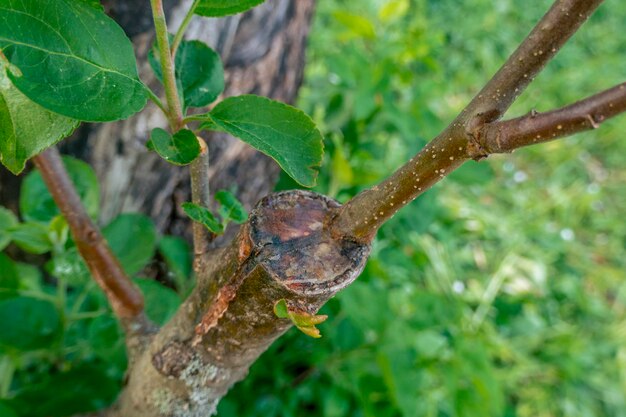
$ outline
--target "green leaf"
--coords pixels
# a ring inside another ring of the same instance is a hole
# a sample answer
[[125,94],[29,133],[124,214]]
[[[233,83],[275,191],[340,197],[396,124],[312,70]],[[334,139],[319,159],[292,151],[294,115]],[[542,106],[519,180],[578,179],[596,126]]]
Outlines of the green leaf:
[[290,309],[285,299],[281,299],[274,303],[273,312],[278,318],[289,319],[300,331],[309,336],[315,338],[320,338],[321,336],[320,332],[315,326],[325,321],[329,317],[326,315],[316,315],[294,309]]
[[6,72],[0,64],[0,139],[0,162],[12,172],[17,175],[24,169],[27,160],[71,134],[78,125],[78,121],[51,112],[33,102],[19,91],[6,76]]
[[373,23],[365,17],[341,11],[337,11],[333,13],[333,17],[342,24],[355,36],[361,37],[369,39],[374,39],[376,35]]
[[0,250],[4,249],[11,241],[11,229],[15,227],[18,223],[17,217],[13,213],[13,212],[3,207],[0,207]]
[[173,136],[168,132],[160,128],[154,128],[151,134],[150,139],[147,143],[147,148],[157,152],[162,158],[171,163],[177,165],[187,165],[197,158],[201,150],[199,141],[192,131],[185,129],[176,132]]
[[55,338],[60,328],[60,319],[56,307],[51,302],[29,297],[17,297],[0,301],[0,321],[2,325],[2,332],[0,332],[0,345],[25,351],[49,347]]
[[92,411],[105,408],[113,402],[119,392],[121,384],[117,376],[112,377],[110,366],[103,363],[76,363],[66,371],[52,373],[43,377],[39,374],[21,389],[17,393],[8,403],[16,410],[20,416],[37,417],[58,417],[88,414]]
[[289,313],[287,305],[285,299],[279,299],[274,305],[274,311],[275,315],[279,318],[283,318],[284,319],[289,318]]
[[224,131],[244,141],[260,151],[276,160],[286,173],[303,186],[311,187],[315,185],[319,167],[321,163],[323,152],[322,136],[309,116],[297,109],[288,105],[262,97],[251,95],[244,95],[226,99],[218,104],[211,112],[206,115],[209,123],[203,123],[201,128],[206,129]]
[[65,218],[61,215],[57,215],[57,216],[53,218],[49,224],[49,237],[54,246],[58,248],[63,248],[67,242],[69,235],[69,226]]
[[101,0],[79,0],[91,6],[99,9],[103,9],[103,7],[100,1]]
[[248,214],[247,212],[241,203],[231,192],[224,190],[220,190],[215,194],[215,198],[220,204],[219,213],[223,220],[227,221],[231,220],[239,224],[243,223],[247,220]]
[[192,265],[191,247],[184,238],[173,236],[165,236],[160,239],[158,247],[159,251],[163,257],[170,271],[180,278],[185,279],[191,277]]
[[37,0],[3,0],[0,12],[0,47],[10,62],[19,69],[21,75],[8,72],[9,77],[17,88],[30,99],[48,110],[76,119],[88,121],[109,121],[127,118],[143,108],[147,100],[146,88],[139,79],[132,44],[120,27],[100,9],[83,1],[67,0],[43,1]]
[[49,230],[47,226],[43,224],[34,222],[26,222],[15,227],[12,232],[12,238],[15,244],[23,250],[30,253],[37,254],[42,254],[51,251],[53,247],[53,245],[49,237]]
[[182,207],[184,211],[192,220],[200,223],[207,227],[207,229],[216,234],[220,234],[224,232],[224,227],[207,208],[200,206],[196,204],[187,202],[182,204]]
[[35,266],[29,264],[21,263],[16,263],[17,272],[19,277],[19,288],[21,289],[39,292],[43,291],[42,290],[43,275],[39,268]]
[[[37,170],[28,174],[22,184],[20,194],[20,213],[23,219],[30,221],[49,222],[60,213],[42,178],[41,173]],[[84,162],[70,157],[64,156],[63,161],[65,167],[76,189],[83,204],[89,215],[93,218],[97,217],[99,209],[99,202],[100,196],[98,183],[96,175],[92,168]]]
[[141,270],[152,258],[155,250],[157,238],[155,227],[151,219],[140,214],[121,214],[103,229],[103,234],[113,252],[118,258],[127,274],[132,276]]
[[0,299],[11,297],[16,293],[14,291],[18,289],[19,283],[19,276],[17,267],[14,261],[6,255],[0,252]]
[[3,404],[0,400],[0,415],[4,417],[18,417],[18,416],[13,409],[8,406],[9,405]]
[[106,314],[96,318],[90,323],[88,331],[88,337],[89,343],[95,354],[100,358],[104,360],[109,364],[114,364],[123,369],[127,361],[124,339],[124,334],[118,321],[110,315]]
[[172,290],[164,286],[155,280],[147,279],[135,279],[134,281],[138,286],[144,295],[146,308],[146,314],[150,319],[158,324],[163,325],[175,314],[179,307],[181,302],[179,296]]
[[53,257],[49,264],[47,264],[47,272],[53,276],[64,281],[69,285],[74,286],[82,285],[88,282],[91,278],[91,274],[76,247],[73,247]]
[[207,17],[220,17],[240,13],[250,9],[264,2],[266,0],[201,0],[199,5],[194,13]]
[[[185,108],[192,107],[203,107],[213,102],[224,91],[224,71],[220,57],[215,51],[200,41],[182,41],[177,51],[175,65],[177,87]],[[149,62],[157,78],[162,82],[162,73],[158,55],[153,47],[149,55]]]

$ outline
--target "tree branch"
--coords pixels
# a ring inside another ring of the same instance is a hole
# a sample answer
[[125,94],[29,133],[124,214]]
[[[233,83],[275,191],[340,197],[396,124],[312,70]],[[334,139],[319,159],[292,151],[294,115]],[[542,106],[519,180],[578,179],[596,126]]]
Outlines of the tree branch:
[[478,154],[472,157],[479,158],[494,153],[506,153],[521,147],[550,141],[558,138],[572,135],[576,133],[597,128],[604,121],[626,111],[626,82],[568,106],[543,113],[532,112],[524,116],[508,120],[485,124],[478,132],[478,139],[480,147],[484,154]]
[[128,325],[134,322],[143,320],[143,297],[141,293],[124,272],[118,260],[111,251],[99,230],[92,221],[86,211],[65,169],[58,151],[55,147],[51,147],[34,158],[34,162],[41,172],[44,181],[67,222],[78,250],[88,267],[96,282],[105,293],[110,304],[117,317],[121,319],[123,324]]
[[446,176],[468,159],[484,153],[478,140],[479,133],[485,124],[498,120],[540,71],[600,4],[603,0],[557,0],[531,32],[500,69],[451,124],[406,164],[381,183],[357,195],[340,209],[331,226],[334,234],[360,242],[371,241],[379,228],[401,208]]

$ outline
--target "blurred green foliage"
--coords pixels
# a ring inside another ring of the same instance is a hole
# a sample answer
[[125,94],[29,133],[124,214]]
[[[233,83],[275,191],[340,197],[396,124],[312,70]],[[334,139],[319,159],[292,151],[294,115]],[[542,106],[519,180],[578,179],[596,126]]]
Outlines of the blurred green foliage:
[[[293,330],[276,342],[220,405],[219,416],[432,417],[626,417],[626,223],[622,220],[626,209],[626,144],[623,140],[626,122],[623,116],[602,126],[600,130],[464,166],[395,216],[379,233],[371,258],[362,276],[320,311],[331,318],[319,327],[324,338],[314,341]],[[492,75],[553,2],[549,1],[425,0],[320,0],[310,43],[305,86],[302,91],[300,106],[315,117],[326,137],[326,158],[318,190],[344,201],[362,189],[375,184],[408,159],[451,120]],[[623,81],[626,38],[619,33],[626,20],[626,2],[607,0],[512,108],[507,117],[562,106]],[[292,187],[284,177],[280,187]]]
[[[621,138],[626,122],[624,117],[604,124],[600,130],[477,163],[470,162],[398,214],[381,230],[363,276],[321,310],[330,318],[318,326],[324,337],[313,340],[294,329],[276,342],[220,404],[219,417],[580,417],[626,417],[626,224],[622,221],[626,206],[626,144]],[[438,132],[461,110],[547,9],[551,1],[475,0],[319,0],[300,106],[314,116],[326,137],[326,158],[317,190],[343,201],[388,175]],[[12,242],[22,250],[47,255],[43,271],[0,252],[0,416],[59,417],[104,407],[113,401],[121,386],[127,360],[121,330],[77,253],[64,222],[35,172],[25,178],[19,217],[0,207],[0,250]],[[560,106],[623,81],[626,39],[620,32],[626,19],[626,2],[608,0],[517,102],[508,116]],[[111,245],[146,296],[149,316],[161,323],[168,319],[192,286],[189,245],[180,238],[158,235],[150,218],[125,213],[103,228]],[[90,167],[68,158],[66,164],[92,217],[99,213],[97,185]],[[156,258],[169,269],[169,287],[135,276]],[[279,187],[294,187],[285,177]]]

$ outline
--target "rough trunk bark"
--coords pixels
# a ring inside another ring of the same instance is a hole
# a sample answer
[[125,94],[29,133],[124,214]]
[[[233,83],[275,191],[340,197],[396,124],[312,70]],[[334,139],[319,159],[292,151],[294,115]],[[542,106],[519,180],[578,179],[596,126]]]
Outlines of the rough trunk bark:
[[[87,161],[94,167],[100,181],[102,201],[100,221],[105,223],[122,211],[136,211],[151,215],[161,232],[190,236],[190,223],[180,210],[180,203],[190,200],[188,169],[170,165],[145,148],[150,129],[157,126],[165,126],[165,119],[151,103],[142,113],[125,121],[100,125],[84,125],[71,139],[63,142],[61,150]],[[209,19],[195,18],[188,29],[187,38],[203,40],[216,49],[224,61],[227,76],[225,96],[248,93],[260,94],[287,102],[293,102],[302,80],[307,36],[316,0],[269,0],[245,15],[238,15],[223,19]],[[210,182],[213,190],[234,188],[239,197],[249,209],[262,197],[272,190],[280,170],[273,161],[234,138],[216,134],[208,139],[211,157]],[[145,58],[153,40],[150,11],[144,1],[103,0],[105,8],[133,38],[142,80],[154,86],[155,80]],[[0,204],[16,209],[20,181],[4,170],[0,168]],[[177,28],[192,0],[166,2],[171,32]]]

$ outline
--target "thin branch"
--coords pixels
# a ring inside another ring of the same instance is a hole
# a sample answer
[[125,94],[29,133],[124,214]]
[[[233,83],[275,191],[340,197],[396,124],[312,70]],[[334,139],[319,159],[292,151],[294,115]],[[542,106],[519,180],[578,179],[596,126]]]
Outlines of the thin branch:
[[181,103],[178,94],[175,76],[175,65],[171,55],[166,20],[162,0],[150,0],[151,4],[161,67],[166,99],[168,106],[168,115],[172,129],[176,131],[182,128],[182,121],[183,117]]
[[173,40],[171,48],[171,56],[175,58],[177,50],[179,46],[182,41],[187,28],[193,17],[196,9],[200,2],[200,0],[195,0],[188,11],[188,12],[181,24]]
[[39,169],[45,182],[57,205],[67,221],[77,248],[95,280],[105,293],[116,315],[126,324],[128,320],[138,319],[142,316],[143,308],[143,296],[123,270],[118,260],[108,246],[106,241],[87,213],[65,169],[58,151],[55,147],[51,147],[34,158],[34,162]]
[[[487,124],[479,131],[478,138],[481,150],[487,154],[510,152],[518,148],[534,144],[550,141],[558,138],[572,135],[576,133],[597,128],[604,121],[626,111],[626,82],[565,107],[542,113],[533,112],[521,117]],[[487,155],[477,155],[474,157],[479,157]]]
[[[198,137],[201,148],[200,154],[192,163],[190,168],[192,199],[193,203],[204,207],[208,207],[210,197],[209,180],[208,172],[209,170],[209,152],[206,143],[202,138]],[[193,231],[194,253],[197,258],[208,251],[210,241],[214,239],[215,235],[209,232],[203,224],[193,221]]]
[[[162,0],[151,0],[155,28],[165,91],[169,110],[168,114],[172,130],[177,131],[185,127],[185,123],[176,83],[174,57],[178,46],[199,2],[195,1],[178,31],[172,48],[170,49],[166,22],[162,4]],[[209,166],[208,149],[205,142],[198,137],[201,147],[201,154],[192,164],[190,168],[192,200],[195,204],[208,207],[209,195],[208,172]],[[208,246],[212,236],[201,223],[193,222],[193,229],[194,251],[197,259],[208,251]]]
[[342,207],[330,226],[335,235],[361,242],[371,241],[378,229],[401,208],[481,151],[477,136],[483,125],[498,120],[540,71],[600,4],[603,0],[557,0],[546,14],[501,68],[452,123],[406,164],[381,183],[359,194]]

